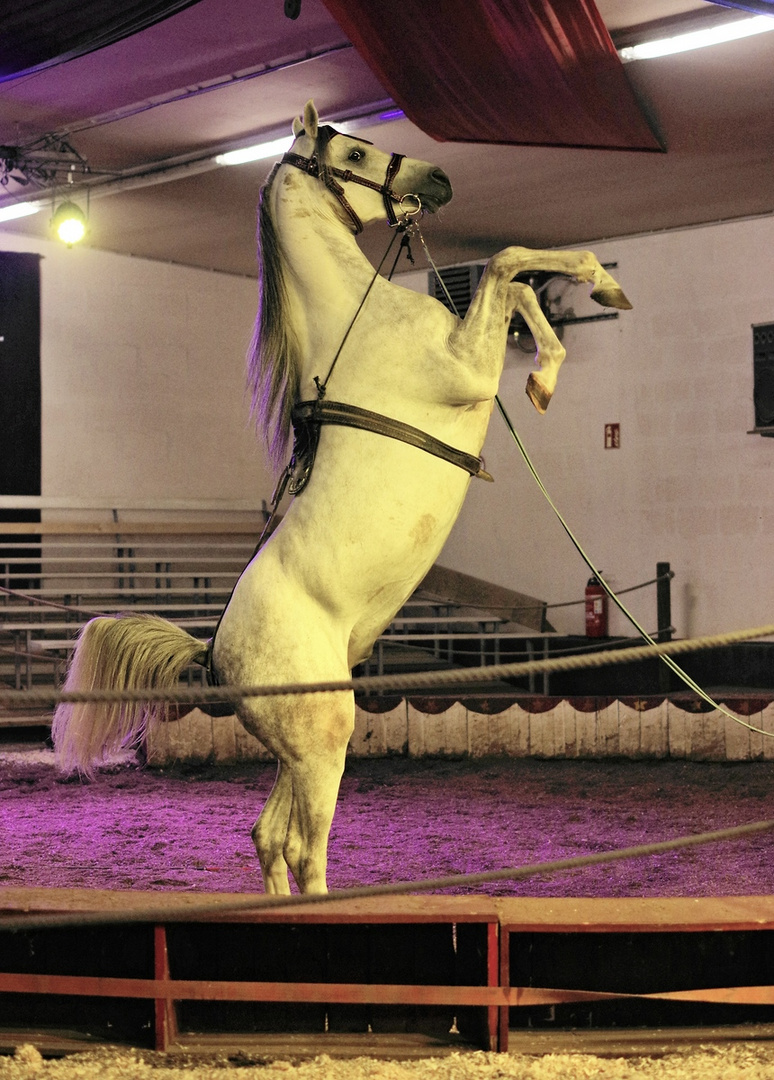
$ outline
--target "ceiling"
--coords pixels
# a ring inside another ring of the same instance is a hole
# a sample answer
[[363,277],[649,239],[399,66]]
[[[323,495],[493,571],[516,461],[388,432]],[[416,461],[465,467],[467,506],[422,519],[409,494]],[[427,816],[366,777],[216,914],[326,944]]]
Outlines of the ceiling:
[[[21,145],[49,132],[63,133],[96,174],[161,167],[157,176],[90,199],[88,244],[95,248],[248,276],[255,275],[254,223],[257,194],[272,161],[212,168],[210,151],[280,136],[310,96],[326,121],[374,111],[389,102],[387,94],[319,0],[302,0],[299,19],[286,18],[282,0],[202,0],[161,23],[97,52],[0,85],[0,144]],[[627,64],[626,74],[667,151],[663,153],[437,143],[404,118],[357,132],[385,148],[435,162],[451,176],[456,197],[424,230],[440,266],[485,257],[511,242],[536,247],[556,246],[774,212],[774,37],[774,33],[679,55]],[[740,16],[700,0],[597,0],[599,11],[617,43],[659,20]],[[47,237],[49,212],[0,225],[0,230]],[[383,247],[383,233],[363,239],[371,255]]]

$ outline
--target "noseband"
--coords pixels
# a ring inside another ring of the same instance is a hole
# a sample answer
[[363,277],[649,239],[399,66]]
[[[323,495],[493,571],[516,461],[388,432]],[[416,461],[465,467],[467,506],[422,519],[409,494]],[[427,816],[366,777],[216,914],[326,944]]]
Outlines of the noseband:
[[311,157],[307,158],[289,151],[284,154],[281,163],[291,165],[322,181],[336,198],[350,219],[357,234],[363,231],[362,221],[347,200],[343,187],[335,178],[365,186],[381,194],[385,205],[387,217],[390,226],[397,226],[399,222],[393,203],[402,205],[402,199],[409,198],[416,200],[417,206],[403,212],[410,216],[420,211],[421,205],[417,195],[400,196],[392,187],[405,155],[392,153],[386,171],[384,183],[380,184],[353,173],[350,169],[345,170],[326,165],[320,160],[327,145],[335,135],[342,134],[327,124],[318,129],[317,147]]

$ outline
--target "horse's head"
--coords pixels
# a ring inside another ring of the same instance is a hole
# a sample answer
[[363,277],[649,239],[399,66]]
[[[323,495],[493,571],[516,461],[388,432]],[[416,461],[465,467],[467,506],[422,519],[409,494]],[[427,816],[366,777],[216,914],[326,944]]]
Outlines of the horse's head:
[[381,151],[371,143],[320,125],[314,104],[310,101],[306,105],[303,119],[294,119],[293,130],[295,141],[291,150],[283,159],[283,163],[293,165],[318,178],[333,195],[357,233],[365,225],[386,217],[392,225],[423,212],[434,212],[452,198],[451,183],[443,170],[427,162]]

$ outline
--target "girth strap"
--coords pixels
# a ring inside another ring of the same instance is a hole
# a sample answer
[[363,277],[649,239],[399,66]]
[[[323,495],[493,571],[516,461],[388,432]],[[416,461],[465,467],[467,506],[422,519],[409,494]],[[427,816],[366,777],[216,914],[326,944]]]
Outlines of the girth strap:
[[[292,409],[292,419],[298,440],[299,430],[326,423],[352,427],[368,431],[401,441],[430,453],[463,469],[473,476],[493,483],[493,477],[484,469],[481,458],[455,448],[413,426],[372,411],[345,403],[327,400],[300,402]],[[311,472],[312,462],[308,462],[306,469],[302,469],[305,484]],[[315,451],[317,439],[306,440],[302,439],[301,443],[313,443]]]

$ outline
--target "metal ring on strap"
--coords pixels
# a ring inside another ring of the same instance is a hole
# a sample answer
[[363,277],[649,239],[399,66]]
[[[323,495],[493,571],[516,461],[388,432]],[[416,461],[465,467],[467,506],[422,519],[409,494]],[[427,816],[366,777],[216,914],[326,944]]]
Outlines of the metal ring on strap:
[[[422,214],[422,205],[420,197],[414,193],[407,193],[399,198],[399,207],[401,212],[405,218],[412,218]],[[415,200],[416,206],[412,208],[407,208],[404,204],[405,200]]]

